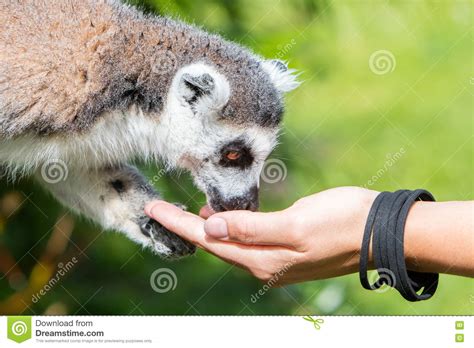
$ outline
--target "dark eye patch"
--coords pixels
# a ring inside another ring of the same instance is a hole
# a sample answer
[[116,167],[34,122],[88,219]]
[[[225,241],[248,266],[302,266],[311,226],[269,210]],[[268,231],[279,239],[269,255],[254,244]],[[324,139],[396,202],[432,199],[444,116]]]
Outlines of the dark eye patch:
[[115,190],[117,193],[121,194],[125,192],[126,190],[126,189],[125,185],[123,181],[119,179],[113,181],[111,181],[110,184]]
[[[223,146],[220,151],[220,156],[219,165],[226,167],[234,167],[242,169],[249,167],[252,163],[254,159],[249,148],[243,140],[239,139],[231,142]],[[232,160],[228,158],[228,154],[236,152],[241,155],[236,159]]]

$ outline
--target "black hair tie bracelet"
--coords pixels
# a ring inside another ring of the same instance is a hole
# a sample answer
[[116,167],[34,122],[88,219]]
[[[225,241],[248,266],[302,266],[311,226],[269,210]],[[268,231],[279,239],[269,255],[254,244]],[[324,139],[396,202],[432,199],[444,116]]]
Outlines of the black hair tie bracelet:
[[[429,299],[435,292],[438,284],[439,274],[431,273],[424,273],[407,270],[405,261],[404,248],[404,231],[409,209],[416,200],[435,201],[434,197],[427,191],[419,189],[414,191],[406,190],[401,190],[394,192],[382,192],[375,199],[369,212],[364,232],[361,249],[359,272],[360,281],[364,289],[375,290],[386,284],[398,290],[403,297],[409,301],[417,301]],[[374,264],[379,275],[379,279],[374,284],[370,284],[367,276],[369,252],[369,246],[371,239]]]

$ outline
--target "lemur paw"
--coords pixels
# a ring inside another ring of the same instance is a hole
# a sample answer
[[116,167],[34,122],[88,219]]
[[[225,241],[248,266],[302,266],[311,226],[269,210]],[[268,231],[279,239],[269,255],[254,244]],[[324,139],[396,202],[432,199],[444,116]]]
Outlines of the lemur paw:
[[[140,222],[140,228],[142,233],[146,236],[150,238],[152,249],[158,254],[166,258],[174,259],[194,254],[196,250],[195,246],[167,229],[158,222],[148,217],[143,217]],[[185,210],[185,206],[178,204],[175,205]]]

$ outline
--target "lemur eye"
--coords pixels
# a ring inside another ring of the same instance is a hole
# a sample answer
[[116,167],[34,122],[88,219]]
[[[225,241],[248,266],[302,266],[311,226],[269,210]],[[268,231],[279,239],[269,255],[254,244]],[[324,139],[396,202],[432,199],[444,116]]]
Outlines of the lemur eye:
[[244,169],[251,166],[254,158],[249,148],[243,140],[238,139],[228,143],[221,148],[219,155],[220,155],[219,164],[225,167],[232,167]]
[[226,158],[231,161],[233,161],[237,160],[241,157],[241,153],[237,151],[228,151],[226,154]]

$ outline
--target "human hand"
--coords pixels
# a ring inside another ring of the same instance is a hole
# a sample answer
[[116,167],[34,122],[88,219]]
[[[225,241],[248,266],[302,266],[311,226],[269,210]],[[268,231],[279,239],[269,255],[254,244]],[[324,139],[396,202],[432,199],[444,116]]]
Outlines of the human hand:
[[145,210],[148,215],[162,224],[167,228],[201,248],[229,262],[247,270],[256,277],[264,281],[272,280],[279,285],[323,278],[333,277],[355,272],[358,268],[360,247],[366,219],[371,206],[378,192],[356,187],[342,187],[325,191],[300,199],[288,208],[281,211],[267,213],[244,211],[231,211],[212,214],[207,207],[200,211],[203,217],[211,215],[207,220],[178,208],[166,202],[156,201],[148,204]]

